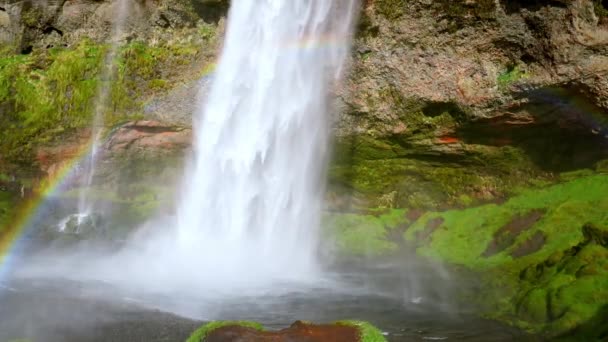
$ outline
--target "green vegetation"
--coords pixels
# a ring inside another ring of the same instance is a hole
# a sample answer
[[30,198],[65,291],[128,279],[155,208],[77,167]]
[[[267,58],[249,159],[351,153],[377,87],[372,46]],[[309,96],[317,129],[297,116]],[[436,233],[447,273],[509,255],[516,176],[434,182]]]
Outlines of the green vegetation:
[[[440,138],[420,138],[421,132],[389,137],[375,138],[371,135],[339,138],[336,142],[335,157],[330,166],[329,179],[333,189],[352,193],[365,199],[368,205],[390,208],[398,207],[435,209],[444,204],[452,206],[466,206],[514,193],[518,189],[531,186],[546,178],[545,174],[539,170],[522,149],[509,146],[498,147],[468,144],[464,146],[455,138],[452,147],[443,144]],[[443,159],[438,163],[437,153],[432,150],[436,148],[451,149],[455,151],[451,156],[453,162]],[[463,167],[459,162],[465,158],[466,153],[467,167]],[[430,133],[441,128],[431,128]],[[430,118],[436,119],[446,114]]]
[[523,72],[518,66],[511,66],[497,77],[497,83],[500,88],[507,88],[512,84],[524,78],[528,77],[527,73]]
[[3,156],[14,159],[21,157],[31,149],[34,144],[48,140],[50,136],[60,134],[67,129],[81,126],[88,122],[93,108],[92,99],[97,91],[97,77],[104,49],[85,41],[70,51],[65,51],[53,49],[41,54],[7,56],[0,59],[0,104],[5,107],[0,124],[0,133],[4,137],[0,143],[0,152]]
[[206,336],[211,332],[219,328],[230,326],[240,326],[244,327],[251,328],[261,331],[265,328],[259,323],[247,321],[214,321],[216,322],[211,322],[203,326],[197,330],[188,338],[186,342],[201,342],[205,341]]
[[597,162],[595,167],[596,171],[602,173],[608,173],[608,159]]
[[407,2],[407,0],[375,0],[374,4],[376,11],[385,17],[390,20],[394,20],[399,18],[405,13]]
[[13,196],[9,193],[0,189],[0,233],[4,227],[5,222],[6,223],[7,219],[9,219],[11,210],[13,206]]
[[[186,342],[203,342],[208,334],[217,329],[223,327],[238,326],[255,329],[262,332],[265,328],[259,323],[247,321],[217,321],[215,322],[211,322],[203,326],[197,330],[190,336]],[[387,342],[381,331],[368,322],[348,320],[335,322],[332,324],[347,326],[356,328],[360,334],[360,342]],[[307,322],[304,324],[311,324]]]
[[[418,244],[418,254],[463,266],[486,275],[484,288],[497,290],[483,297],[487,305],[493,306],[495,316],[536,332],[554,335],[566,334],[593,318],[608,301],[608,232],[608,175],[590,175],[540,190],[528,190],[500,205],[493,204],[462,210],[426,213],[403,234],[406,240]],[[441,224],[438,228],[425,234],[429,221],[439,219]],[[421,241],[420,237],[429,234],[431,238]]]
[[360,334],[360,342],[385,342],[387,341],[380,330],[371,324],[367,322],[361,321],[355,321],[348,320],[344,321],[339,321],[334,323],[334,324],[350,326],[355,327],[359,330]]
[[608,191],[608,175],[587,171],[563,175],[561,183],[534,189],[524,189],[503,203],[443,211],[421,211],[416,215],[406,214],[405,210],[380,210],[366,214],[329,214],[325,222],[340,254],[355,256],[379,256],[394,252],[401,246],[395,235],[401,233],[406,244],[415,246],[419,255],[473,271],[480,276],[481,289],[469,298],[482,306],[490,316],[552,338],[572,335],[598,337],[607,330],[601,323],[608,306]]
[[135,41],[121,47],[114,62],[115,72],[103,72],[104,64],[110,47],[86,39],[71,47],[36,50],[28,55],[15,55],[4,49],[0,55],[0,130],[0,154],[4,159],[16,162],[31,161],[31,154],[35,146],[52,141],[75,129],[89,126],[96,106],[95,99],[106,81],[110,86],[109,102],[101,106],[106,125],[111,126],[128,119],[138,118],[146,99],[171,87],[183,77],[183,71],[198,55],[202,44],[215,44],[215,28],[204,24],[200,29],[206,32],[202,42],[189,39],[172,42],[159,43],[153,46]]
[[388,236],[389,232],[400,224],[404,216],[404,210],[393,210],[378,216],[370,215],[348,214],[327,214],[324,220],[324,226],[327,227],[326,231],[330,240],[334,240],[339,253],[360,256],[376,256],[388,254],[397,250],[398,246],[395,242],[389,241]]
[[601,18],[608,17],[608,8],[604,7],[602,0],[594,0],[593,2],[596,15]]
[[[421,247],[419,251],[425,255],[474,268],[485,268],[503,264],[512,260],[509,252],[515,249],[537,231],[542,231],[547,237],[541,256],[546,258],[557,250],[574,245],[582,240],[581,222],[589,222],[597,224],[608,224],[608,177],[604,175],[594,175],[577,179],[543,189],[528,190],[500,205],[492,204],[461,210],[451,210],[444,212],[429,212],[419,219],[407,232],[405,236],[406,240],[413,241],[417,232],[423,230],[427,222],[440,216],[444,221],[442,225],[434,234],[430,245]],[[524,215],[534,210],[546,210],[543,218],[519,237],[511,247],[503,252],[488,258],[481,257],[497,230],[508,223],[515,217]]]

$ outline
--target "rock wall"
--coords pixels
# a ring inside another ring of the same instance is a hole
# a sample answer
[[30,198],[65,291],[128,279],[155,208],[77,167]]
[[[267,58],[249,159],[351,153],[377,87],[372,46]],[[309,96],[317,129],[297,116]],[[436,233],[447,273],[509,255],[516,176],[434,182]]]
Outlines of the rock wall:
[[[337,207],[402,206],[440,207],[445,204],[452,206],[495,200],[507,196],[513,187],[531,185],[526,180],[548,180],[556,173],[581,168],[593,168],[595,163],[607,157],[604,146],[608,138],[608,118],[606,114],[608,94],[608,22],[605,9],[600,2],[588,0],[566,1],[455,1],[374,0],[365,2],[354,53],[351,75],[340,93],[341,116],[337,121],[336,162],[330,171],[332,182],[337,185],[331,197]],[[348,202],[345,198],[354,197],[358,200]]]
[[[100,0],[8,0],[0,9],[0,42],[12,45],[22,53],[28,53],[37,48],[46,48],[62,46],[69,46],[85,37],[100,42],[109,39],[116,17],[116,8],[119,2],[115,0],[108,1]],[[133,0],[128,2],[129,14],[127,21],[126,39],[133,40],[141,39],[148,40],[159,39],[159,35],[171,35],[171,30],[195,26],[200,20],[216,24],[225,13],[228,5],[227,1],[211,0]]]

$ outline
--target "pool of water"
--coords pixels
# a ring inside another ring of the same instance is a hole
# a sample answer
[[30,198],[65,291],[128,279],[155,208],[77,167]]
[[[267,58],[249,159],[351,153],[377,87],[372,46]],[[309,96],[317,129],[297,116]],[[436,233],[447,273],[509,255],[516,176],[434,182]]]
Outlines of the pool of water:
[[382,330],[390,341],[533,341],[533,337],[495,322],[478,318],[469,310],[450,304],[448,299],[436,297],[438,280],[420,288],[413,296],[400,273],[386,270],[371,272],[342,273],[311,284],[278,284],[271,290],[245,294],[203,293],[199,296],[176,293],[150,293],[119,288],[107,283],[44,278],[17,278],[0,284],[0,342],[21,338],[46,342],[83,342],[104,341],[125,342],[184,341],[191,332],[206,321],[221,319],[259,321],[269,329],[282,329],[297,320],[328,322],[344,319],[368,320]]

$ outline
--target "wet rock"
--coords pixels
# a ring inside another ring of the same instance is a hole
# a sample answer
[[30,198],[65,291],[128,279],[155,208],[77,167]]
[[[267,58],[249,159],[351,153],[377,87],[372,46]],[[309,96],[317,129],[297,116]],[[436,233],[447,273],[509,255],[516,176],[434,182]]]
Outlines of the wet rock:
[[264,330],[260,325],[252,322],[213,322],[203,327],[193,334],[188,340],[188,342],[240,342],[325,342],[379,342],[386,341],[381,332],[368,323],[360,322],[339,322],[332,324],[319,325],[297,321],[288,328],[273,332]]
[[514,250],[511,252],[511,256],[515,258],[519,258],[528,255],[532,254],[538,251],[542,248],[546,241],[545,235],[542,232],[538,231],[528,239],[521,244]]
[[[524,215],[515,217],[508,223],[502,227],[494,235],[494,237],[483,254],[484,257],[490,257],[505,250],[512,245],[520,234],[529,229],[544,216],[544,210],[534,210]],[[534,250],[538,250],[544,241],[544,237],[541,232],[541,235],[532,237],[529,243],[525,243],[512,253],[513,257],[522,256],[528,254]]]
[[36,163],[49,179],[56,179],[65,169],[71,165],[75,159],[82,155],[84,150],[90,141],[90,129],[82,129],[67,137],[60,142],[39,146],[35,154],[35,159]]
[[169,125],[156,121],[148,121],[136,121],[125,124],[115,131],[105,145],[106,150],[112,153],[120,153],[140,151],[161,154],[170,153],[176,151],[183,151],[191,145],[191,129],[187,128]]

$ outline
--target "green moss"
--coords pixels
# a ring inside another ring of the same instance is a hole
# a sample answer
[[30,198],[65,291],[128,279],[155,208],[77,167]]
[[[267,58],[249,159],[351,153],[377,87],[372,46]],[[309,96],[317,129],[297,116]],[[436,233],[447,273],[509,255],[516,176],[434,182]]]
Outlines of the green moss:
[[21,22],[27,27],[33,28],[37,27],[42,24],[43,14],[43,10],[41,7],[29,5],[24,6],[21,15]]
[[[542,253],[547,257],[556,250],[576,243],[583,238],[580,230],[581,222],[601,222],[607,218],[605,212],[608,212],[608,201],[605,196],[608,190],[608,176],[598,175],[578,179],[539,190],[528,190],[500,205],[491,204],[463,210],[451,210],[440,213],[427,213],[412,226],[405,235],[406,240],[413,241],[417,232],[422,230],[427,222],[436,217],[443,217],[444,223],[433,235],[431,244],[420,249],[420,253],[454,263],[468,266],[472,268],[482,268],[501,264],[512,258],[507,254],[511,249],[490,258],[480,257],[498,230],[517,215],[523,215],[535,209],[547,209],[544,218],[534,226],[535,230],[539,230],[549,235]],[[517,242],[528,238],[530,233],[522,235]]]
[[593,2],[594,6],[595,14],[599,17],[601,18],[608,17],[608,9],[603,5],[602,0],[594,0]]
[[[608,200],[608,175],[587,175],[583,173],[579,178],[545,188],[524,191],[502,204],[490,204],[468,209],[427,213],[409,227],[403,237],[408,241],[417,242],[419,254],[465,267],[483,274],[486,294],[475,296],[493,310],[493,315],[535,332],[542,332],[550,336],[562,334],[577,328],[596,315],[603,305],[608,303]],[[509,224],[533,211],[542,212],[540,219],[531,221],[517,234],[502,230],[502,234],[514,234],[506,246],[493,255],[484,253],[502,236],[497,233]],[[426,229],[428,222],[440,218],[441,225],[426,239],[418,240],[419,234]],[[534,247],[534,237],[543,236],[542,240],[537,240]],[[515,253],[528,248],[528,252]]]
[[497,79],[497,83],[500,88],[506,88],[518,81],[529,76],[527,73],[522,71],[519,66],[511,66],[499,75]]
[[11,161],[30,161],[33,150],[37,145],[51,141],[71,132],[75,129],[89,126],[96,106],[95,100],[102,87],[110,86],[108,103],[101,104],[105,124],[110,127],[125,120],[137,118],[142,109],[146,98],[165,91],[172,86],[179,77],[179,68],[192,62],[198,54],[200,45],[195,41],[164,42],[154,46],[135,41],[120,47],[115,60],[115,72],[101,79],[103,65],[110,47],[86,39],[69,48],[56,48],[45,50],[35,50],[31,55],[15,55],[8,53],[0,56],[0,133],[0,155]]
[[[329,168],[329,181],[334,187],[353,191],[355,195],[363,197],[372,206],[399,207],[434,209],[444,205],[455,206],[470,206],[476,203],[512,194],[532,186],[546,185],[548,178],[521,149],[509,146],[499,147],[479,145],[470,145],[454,147],[456,153],[440,155],[432,149],[442,148],[441,143],[437,138],[419,140],[418,136],[397,136],[378,138],[368,135],[341,137],[336,142],[335,156]],[[466,159],[467,163],[466,167],[456,161]],[[385,203],[387,194],[391,196],[391,203]],[[451,157],[457,162],[451,163]],[[441,115],[431,118],[439,119]]]
[[547,307],[547,293],[546,289],[542,288],[534,288],[529,292],[525,295],[525,299],[519,304],[517,313],[520,318],[526,320],[531,321],[537,323],[543,323],[547,321],[548,312]]
[[348,320],[343,321],[339,321],[334,323],[334,324],[350,326],[355,327],[359,330],[360,334],[360,342],[386,342],[386,339],[380,330],[368,322],[360,321]]
[[5,191],[0,190],[0,233],[4,227],[5,222],[10,218],[10,213],[13,206],[14,205],[13,196],[9,193]]
[[199,34],[202,39],[209,41],[213,41],[217,38],[218,34],[217,30],[217,26],[205,23],[204,23],[198,27]]
[[[188,338],[186,342],[203,342],[208,334],[217,329],[225,327],[236,326],[251,328],[262,332],[265,328],[260,324],[256,322],[246,321],[214,321],[216,322],[211,322],[203,326],[197,330]],[[342,325],[356,328],[360,334],[360,342],[387,342],[381,331],[370,323],[362,321],[348,320],[338,321],[331,324]],[[301,322],[305,324],[312,324],[309,322]]]
[[407,0],[377,0],[373,2],[377,12],[385,17],[390,20],[394,20],[399,18],[405,13],[407,2]]
[[604,173],[608,173],[608,159],[607,159],[597,162],[595,168],[597,172]]
[[186,342],[201,342],[205,341],[206,336],[213,331],[219,328],[230,326],[240,326],[255,329],[261,331],[264,329],[262,325],[256,322],[246,321],[215,321],[207,324],[198,329],[188,338]]
[[335,245],[339,253],[343,255],[368,256],[376,256],[388,254],[395,251],[398,247],[396,243],[387,240],[388,229],[384,222],[396,225],[397,221],[393,215],[398,214],[391,214],[379,217],[371,215],[345,214],[330,214],[325,217],[324,225],[329,233],[331,239],[335,240]]
[[215,63],[209,63],[202,69],[200,77],[204,77],[207,76],[213,73],[217,67],[217,64]]

